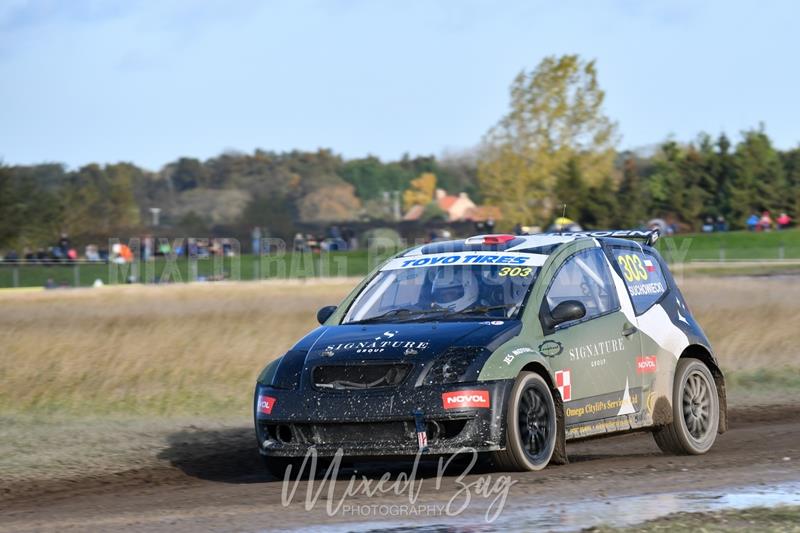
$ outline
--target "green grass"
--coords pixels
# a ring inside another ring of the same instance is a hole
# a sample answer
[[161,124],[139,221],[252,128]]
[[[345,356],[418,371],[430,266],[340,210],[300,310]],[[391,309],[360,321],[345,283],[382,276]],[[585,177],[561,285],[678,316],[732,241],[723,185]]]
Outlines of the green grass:
[[759,507],[746,509],[703,513],[678,513],[626,528],[612,528],[605,526],[590,528],[585,531],[602,532],[612,532],[616,531],[633,532],[696,532],[761,531],[786,532],[800,532],[800,506],[778,506],[770,508]]
[[734,263],[728,263],[722,268],[718,266],[696,266],[703,263],[693,263],[690,268],[686,268],[682,273],[687,276],[717,277],[736,276],[743,276],[766,277],[781,275],[785,276],[790,275],[795,276],[800,274],[800,263],[796,262],[792,264],[774,263],[755,265],[738,265]]
[[697,261],[762,260],[800,259],[800,229],[782,231],[758,232],[741,231],[705,234],[693,234],[664,237],[657,242],[657,247],[661,253],[669,262],[682,261]]
[[[252,280],[274,278],[301,278],[339,276],[364,276],[380,257],[371,260],[368,251],[334,252],[322,254],[292,253],[281,256],[265,256],[261,258],[246,254],[238,258],[238,277],[236,264],[227,258],[216,268],[212,259],[196,260],[196,271],[187,258],[180,258],[172,266],[159,257],[148,270],[140,266],[139,279],[145,278],[148,282],[161,281],[167,266],[177,267],[177,275],[169,275],[162,281],[183,282],[212,275],[221,270],[227,279]],[[658,241],[657,246],[668,262],[800,259],[800,229],[761,233],[743,231],[707,234],[696,234],[665,237]],[[17,282],[19,287],[41,287],[51,278],[57,285],[76,286],[89,286],[98,278],[106,284],[124,282],[125,273],[120,269],[102,263],[76,266],[64,265],[42,266],[21,266],[17,268]],[[767,275],[784,266],[743,267],[744,271],[728,270],[722,273],[714,269],[711,274]],[[0,288],[14,287],[14,267],[0,263]],[[792,272],[800,270],[798,265],[784,267]]]
[[0,263],[0,288],[15,287],[14,275],[16,270],[17,287],[41,287],[51,278],[58,286],[91,286],[97,278],[105,284],[124,283],[127,276],[136,272],[138,279],[149,283],[184,282],[210,277],[222,273],[225,279],[255,280],[277,278],[300,278],[362,276],[387,254],[371,259],[367,250],[347,252],[334,252],[321,254],[293,253],[282,256],[266,256],[259,258],[252,255],[243,255],[234,259],[226,258],[215,265],[214,259],[201,259],[194,261],[182,257],[169,264],[164,258],[158,258],[148,265],[140,263],[123,267],[103,264],[55,265],[21,265],[17,267]]

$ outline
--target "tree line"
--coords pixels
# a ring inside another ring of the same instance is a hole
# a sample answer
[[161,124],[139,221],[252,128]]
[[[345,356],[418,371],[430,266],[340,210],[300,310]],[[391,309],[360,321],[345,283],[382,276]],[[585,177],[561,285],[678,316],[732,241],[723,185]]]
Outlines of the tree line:
[[603,112],[605,94],[599,86],[595,62],[572,55],[545,58],[534,70],[521,72],[511,84],[509,112],[490,130],[475,150],[443,156],[406,156],[396,161],[383,161],[376,157],[346,159],[331,150],[276,152],[257,150],[252,153],[227,152],[204,161],[184,156],[153,172],[131,163],[89,164],[73,170],[57,163],[0,166],[0,249],[47,246],[63,232],[75,239],[154,233],[151,208],[159,208],[160,225],[201,235],[233,228],[263,227],[269,235],[289,238],[300,225],[369,221],[379,226],[395,223],[398,209],[429,201],[434,185],[452,193],[467,192],[475,202],[499,206],[504,217],[497,226],[506,230],[517,224],[546,226],[566,208],[567,215],[588,228],[637,227],[658,216],[686,231],[697,230],[708,217],[723,217],[732,229],[744,228],[746,217],[757,211],[786,212],[794,218],[800,213],[800,148],[777,150],[762,125],[742,132],[733,140],[723,133],[714,137],[703,133],[688,144],[669,139],[653,150],[619,151],[617,125]]
[[479,187],[487,201],[502,206],[505,213],[519,223],[546,224],[566,209],[569,216],[589,228],[635,227],[657,216],[685,231],[697,230],[706,219],[722,217],[732,229],[744,228],[748,215],[764,211],[785,212],[794,217],[800,212],[800,148],[781,151],[776,149],[762,126],[742,132],[735,143],[723,132],[715,138],[702,132],[692,142],[680,143],[670,138],[651,153],[618,151],[619,138],[617,124],[604,114],[605,93],[599,85],[595,62],[582,60],[577,54],[545,58],[531,71],[521,71],[511,83],[509,111],[484,137],[478,162]]

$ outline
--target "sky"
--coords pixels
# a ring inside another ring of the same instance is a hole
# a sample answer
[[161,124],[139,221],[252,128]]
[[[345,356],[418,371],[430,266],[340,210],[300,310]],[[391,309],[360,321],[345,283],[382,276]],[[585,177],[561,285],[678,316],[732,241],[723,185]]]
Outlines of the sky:
[[778,148],[795,148],[800,141],[800,58],[800,1],[677,0],[667,1],[600,0],[592,1],[352,0],[217,1],[195,0],[0,0],[0,158],[6,165],[58,161],[72,168],[91,162],[129,161],[152,170],[182,156],[206,159],[226,151],[283,150],[329,148],[347,158],[375,155],[388,160],[403,156],[451,153],[473,148],[509,108],[509,84],[518,71],[533,69],[544,56],[574,53],[597,61],[601,87],[607,92],[605,112],[619,124],[620,148],[651,146],[668,138],[690,142],[700,131],[733,135],[762,123]]

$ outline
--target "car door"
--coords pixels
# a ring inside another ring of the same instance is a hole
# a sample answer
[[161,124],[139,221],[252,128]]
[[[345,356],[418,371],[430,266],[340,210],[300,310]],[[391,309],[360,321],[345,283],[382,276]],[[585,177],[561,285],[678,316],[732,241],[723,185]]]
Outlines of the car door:
[[564,301],[579,301],[587,311],[582,318],[547,327],[548,320],[542,319],[544,339],[539,351],[550,356],[557,386],[564,401],[567,426],[638,412],[642,405],[642,393],[636,371],[636,359],[641,355],[641,342],[638,329],[622,311],[619,292],[612,276],[609,263],[600,247],[585,249],[571,256],[564,261],[553,278],[541,303],[540,318]]
[[[635,244],[625,245],[616,245],[609,246],[609,257],[617,273],[623,280],[627,294],[631,302],[637,328],[640,315],[645,313],[665,296],[668,290],[668,283],[664,276],[660,262],[652,250]],[[637,381],[644,391],[650,391],[656,378],[658,364],[658,357],[654,350],[647,350],[643,349],[642,353],[636,360]],[[652,346],[653,341],[647,342],[642,338],[643,346]],[[678,309],[679,320],[681,315]]]

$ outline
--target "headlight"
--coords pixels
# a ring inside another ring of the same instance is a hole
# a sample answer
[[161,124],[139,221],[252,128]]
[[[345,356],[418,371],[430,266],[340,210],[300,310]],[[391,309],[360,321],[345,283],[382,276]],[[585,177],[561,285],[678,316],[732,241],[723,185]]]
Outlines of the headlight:
[[476,380],[488,352],[484,347],[454,347],[443,352],[433,363],[426,374],[424,381],[424,385],[433,385]]
[[275,374],[280,363],[280,357],[279,357],[268,364],[260,373],[257,379],[257,382],[263,385],[271,385]]
[[280,389],[297,389],[299,385],[301,373],[304,365],[307,352],[303,350],[290,350],[286,354],[272,362],[259,374],[258,383]]

